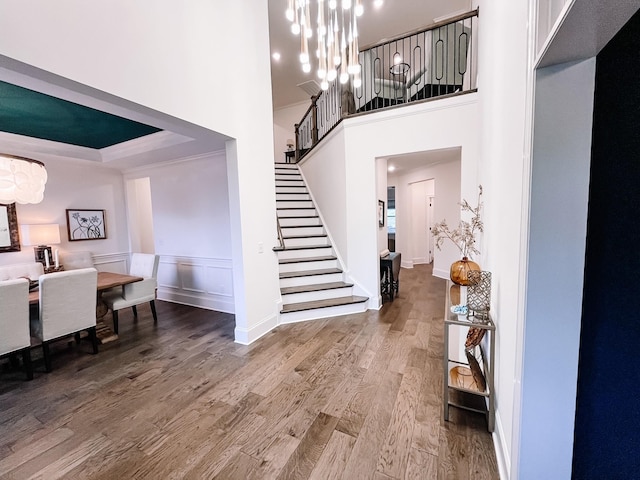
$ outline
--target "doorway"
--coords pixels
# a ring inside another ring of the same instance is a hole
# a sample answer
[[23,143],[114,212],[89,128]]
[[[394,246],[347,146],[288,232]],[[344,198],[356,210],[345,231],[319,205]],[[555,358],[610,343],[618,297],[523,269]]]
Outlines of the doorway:
[[433,239],[431,232],[433,225],[435,202],[435,179],[429,179],[409,184],[410,194],[411,219],[410,226],[411,243],[412,247],[411,256],[413,264],[427,264],[433,262]]

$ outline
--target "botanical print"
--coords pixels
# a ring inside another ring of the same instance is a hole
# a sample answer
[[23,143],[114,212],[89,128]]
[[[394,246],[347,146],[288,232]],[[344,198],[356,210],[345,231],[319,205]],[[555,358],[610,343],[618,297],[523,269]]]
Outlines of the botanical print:
[[6,247],[11,246],[11,237],[9,225],[9,221],[8,210],[7,206],[2,205],[0,208],[0,247]]
[[102,239],[106,238],[106,234],[104,222],[104,210],[67,210],[68,235],[70,241],[81,240],[85,240]]

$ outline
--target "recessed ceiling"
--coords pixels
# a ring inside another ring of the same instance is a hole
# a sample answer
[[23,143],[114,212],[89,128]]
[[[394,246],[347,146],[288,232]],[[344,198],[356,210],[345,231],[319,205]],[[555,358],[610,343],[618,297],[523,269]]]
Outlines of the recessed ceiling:
[[0,98],[2,105],[0,112],[0,131],[89,148],[100,149],[159,132],[158,128],[131,120],[15,85],[0,81]]

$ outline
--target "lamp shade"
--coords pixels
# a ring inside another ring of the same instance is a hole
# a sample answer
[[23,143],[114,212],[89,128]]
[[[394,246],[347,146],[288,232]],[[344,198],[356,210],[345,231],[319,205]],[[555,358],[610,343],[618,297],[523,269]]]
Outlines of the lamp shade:
[[21,225],[21,243],[26,246],[34,246],[56,244],[60,243],[59,224],[42,224],[38,225]]
[[4,154],[0,154],[0,203],[7,204],[15,203],[26,204],[33,204],[41,202],[43,198],[44,190],[47,179],[47,173],[43,163],[27,158]]

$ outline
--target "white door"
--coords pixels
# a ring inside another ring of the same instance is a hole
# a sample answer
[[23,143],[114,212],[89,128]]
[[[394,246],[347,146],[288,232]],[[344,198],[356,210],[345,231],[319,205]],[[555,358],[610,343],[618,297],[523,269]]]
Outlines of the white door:
[[426,210],[427,214],[427,225],[428,247],[428,263],[433,263],[434,247],[435,247],[434,240],[432,232],[434,221],[435,196],[427,196],[427,206]]

